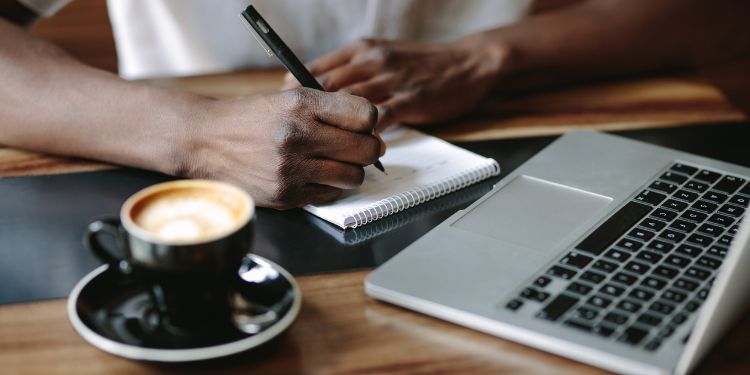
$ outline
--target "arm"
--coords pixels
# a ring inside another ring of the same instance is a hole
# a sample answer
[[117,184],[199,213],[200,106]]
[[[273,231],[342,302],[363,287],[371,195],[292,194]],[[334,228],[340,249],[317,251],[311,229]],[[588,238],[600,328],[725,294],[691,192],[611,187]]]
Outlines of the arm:
[[362,166],[374,163],[383,146],[378,139],[370,135],[377,115],[375,108],[366,100],[341,93],[333,94],[302,89],[227,100],[216,100],[202,96],[125,81],[113,74],[85,66],[51,44],[36,38],[11,22],[0,18],[0,144],[43,152],[95,159],[188,177],[220,179],[236,183],[249,191],[260,205],[285,208],[334,199],[343,190],[361,185],[364,173]]
[[750,27],[746,26],[746,15],[750,13],[750,2],[738,0],[705,1],[701,0],[545,0],[539,12],[514,25],[485,31],[443,44],[432,44],[392,41],[363,41],[327,55],[314,62],[312,68],[329,90],[344,90],[370,99],[378,105],[384,122],[403,122],[413,124],[442,122],[466,113],[492,92],[506,94],[589,79],[660,69],[694,67],[727,60],[750,53]]

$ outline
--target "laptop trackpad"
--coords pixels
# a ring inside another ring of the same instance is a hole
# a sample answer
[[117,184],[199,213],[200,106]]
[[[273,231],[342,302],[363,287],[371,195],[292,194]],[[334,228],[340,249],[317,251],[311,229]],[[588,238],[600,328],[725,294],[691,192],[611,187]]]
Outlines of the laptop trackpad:
[[554,249],[564,240],[578,235],[592,224],[592,219],[609,205],[612,198],[527,176],[519,176],[451,225],[458,228],[514,244],[542,251]]

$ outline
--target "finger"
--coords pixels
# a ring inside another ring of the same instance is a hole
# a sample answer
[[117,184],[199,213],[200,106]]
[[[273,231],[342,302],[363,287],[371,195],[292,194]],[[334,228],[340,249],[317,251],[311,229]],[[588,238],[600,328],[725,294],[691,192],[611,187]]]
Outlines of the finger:
[[369,165],[375,163],[383,150],[384,145],[379,137],[373,135],[367,134],[356,133],[336,128],[326,124],[319,123],[311,130],[304,151],[306,156],[322,159],[327,159],[362,166]]
[[396,79],[395,75],[388,74],[384,75],[378,75],[365,82],[357,83],[344,88],[341,91],[368,99],[372,102],[377,103],[382,102],[388,99],[393,95],[393,91],[396,83]]
[[363,167],[331,160],[322,159],[315,162],[314,167],[315,172],[311,179],[312,182],[333,187],[340,189],[352,189],[361,185],[364,179],[365,173]]
[[368,80],[378,73],[378,68],[377,64],[371,61],[364,61],[364,62],[353,64],[346,64],[332,70],[323,75],[319,76],[319,80],[327,91],[337,91],[344,87]]
[[371,133],[374,129],[377,120],[378,112],[374,105],[367,100],[363,98],[343,93],[328,93],[312,90],[304,90],[307,95],[316,96],[311,109],[318,120],[344,130],[360,133]]
[[325,73],[330,70],[334,69],[349,62],[362,45],[359,43],[352,43],[336,51],[335,51],[316,59],[309,64],[311,73],[314,75],[320,75]]
[[298,207],[302,207],[308,204],[320,204],[329,202],[339,197],[344,192],[340,189],[326,185],[316,184],[306,184],[299,189],[294,206]]
[[377,105],[378,113],[378,120],[376,126],[376,131],[380,132],[399,122],[403,116],[403,113],[410,101],[410,96],[403,94],[398,94],[386,101]]

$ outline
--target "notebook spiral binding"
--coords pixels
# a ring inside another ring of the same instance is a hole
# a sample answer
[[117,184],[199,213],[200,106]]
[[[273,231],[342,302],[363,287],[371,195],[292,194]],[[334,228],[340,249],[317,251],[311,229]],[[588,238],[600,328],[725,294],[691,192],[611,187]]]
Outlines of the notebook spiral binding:
[[355,211],[345,215],[353,218],[354,222],[350,228],[356,228],[387,216],[420,204],[430,200],[455,191],[500,173],[500,168],[495,160],[489,159],[490,163],[482,166],[471,169],[464,173],[448,177],[431,185],[419,187],[400,194],[377,201],[361,210]]

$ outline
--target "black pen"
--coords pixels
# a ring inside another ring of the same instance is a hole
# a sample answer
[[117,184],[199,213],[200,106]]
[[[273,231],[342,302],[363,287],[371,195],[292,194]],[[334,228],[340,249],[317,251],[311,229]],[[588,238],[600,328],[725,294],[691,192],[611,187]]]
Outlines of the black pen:
[[[240,13],[240,17],[249,27],[248,29],[253,36],[264,49],[269,56],[275,55],[300,83],[303,87],[326,91],[304,65],[271,27],[263,18],[251,4],[244,11]],[[385,169],[378,159],[373,165],[385,174]]]

